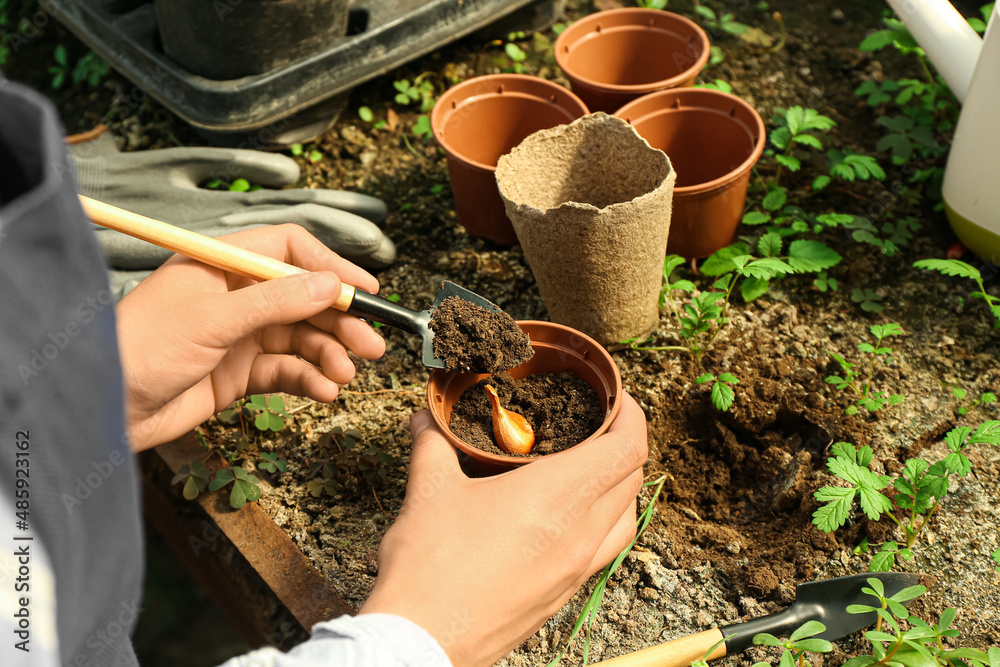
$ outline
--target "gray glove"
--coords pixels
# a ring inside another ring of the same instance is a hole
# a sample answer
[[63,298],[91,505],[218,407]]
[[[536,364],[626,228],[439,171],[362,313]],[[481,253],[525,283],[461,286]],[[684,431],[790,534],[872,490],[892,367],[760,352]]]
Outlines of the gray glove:
[[[340,255],[364,267],[376,269],[388,266],[396,257],[395,245],[377,226],[387,215],[386,205],[375,197],[343,191],[300,189],[241,192],[207,190],[198,186],[217,178],[229,181],[242,178],[265,187],[282,187],[296,183],[299,177],[299,166],[288,156],[251,150],[210,148],[174,148],[136,152],[119,152],[111,135],[105,134],[92,141],[70,146],[82,194],[118,207],[211,236],[282,223],[298,223]],[[155,269],[172,254],[168,251],[116,231],[96,229],[113,269],[144,270]],[[119,281],[128,281],[127,276],[115,276]]]

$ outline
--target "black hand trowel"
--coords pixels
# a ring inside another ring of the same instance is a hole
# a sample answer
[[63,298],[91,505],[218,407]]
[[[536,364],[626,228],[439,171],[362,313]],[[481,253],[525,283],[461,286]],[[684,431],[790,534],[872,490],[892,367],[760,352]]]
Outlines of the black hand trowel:
[[[81,202],[89,218],[97,224],[130,235],[218,268],[257,280],[267,280],[302,273],[303,269],[239,247],[86,197],[80,196]],[[490,301],[449,281],[444,281],[433,303],[428,310],[413,311],[386,299],[345,284],[333,308],[361,318],[391,326],[422,337],[422,364],[429,368],[445,368],[445,361],[434,356],[433,333],[429,326],[433,310],[449,297],[456,297],[491,312],[501,314],[502,310]],[[475,373],[480,369],[469,369]]]
[[751,646],[754,635],[764,632],[777,636],[787,636],[805,622],[813,620],[823,623],[827,629],[815,637],[832,641],[874,624],[877,618],[876,613],[851,614],[846,611],[848,606],[854,604],[872,605],[874,597],[863,592],[869,578],[877,578],[884,585],[886,597],[891,597],[906,588],[918,585],[920,576],[912,573],[880,572],[847,576],[804,583],[796,586],[796,601],[783,611],[742,623],[716,628],[598,663],[610,667],[687,667],[691,662],[702,659],[715,644],[720,644],[706,659],[712,660],[740,652]]

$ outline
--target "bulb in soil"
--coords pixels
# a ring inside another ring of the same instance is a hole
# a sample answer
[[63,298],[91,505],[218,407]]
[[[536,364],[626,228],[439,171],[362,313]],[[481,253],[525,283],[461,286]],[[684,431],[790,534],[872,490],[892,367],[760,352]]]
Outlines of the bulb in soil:
[[522,415],[503,408],[500,404],[500,399],[493,386],[485,385],[491,405],[494,434],[498,447],[507,453],[511,454],[528,455],[534,446],[535,438],[533,428]]

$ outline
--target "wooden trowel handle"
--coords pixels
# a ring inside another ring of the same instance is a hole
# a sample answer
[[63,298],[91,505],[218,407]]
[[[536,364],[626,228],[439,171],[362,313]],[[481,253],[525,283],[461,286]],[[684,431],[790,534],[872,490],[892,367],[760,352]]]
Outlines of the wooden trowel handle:
[[[80,199],[86,215],[98,225],[124,233],[223,270],[261,281],[303,273],[303,269],[195,232],[125,210],[82,195]],[[341,295],[333,305],[335,309],[346,312],[350,308],[355,296],[355,287],[342,283]]]
[[[598,664],[609,667],[688,667],[692,661],[703,659],[710,648],[723,639],[722,630],[715,628],[697,634],[681,638],[605,661]],[[723,641],[706,659],[710,660],[726,656],[726,645]]]

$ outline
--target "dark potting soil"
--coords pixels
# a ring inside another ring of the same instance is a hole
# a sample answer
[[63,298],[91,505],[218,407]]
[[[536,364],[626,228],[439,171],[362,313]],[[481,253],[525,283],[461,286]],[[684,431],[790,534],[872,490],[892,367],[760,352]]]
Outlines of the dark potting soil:
[[567,449],[587,438],[599,428],[605,417],[595,389],[570,370],[559,373],[534,375],[516,381],[507,373],[501,373],[483,380],[468,388],[453,407],[449,425],[454,434],[476,448],[495,454],[507,454],[498,448],[494,437],[491,407],[485,386],[492,385],[500,397],[502,407],[524,416],[534,429],[536,442],[529,456],[539,456]]
[[435,357],[442,359],[447,370],[478,373],[494,373],[511,369],[530,359],[533,353],[530,341],[511,316],[502,312],[497,313],[489,311],[459,297],[452,296],[446,299],[434,310],[429,326],[434,332],[433,344]]

